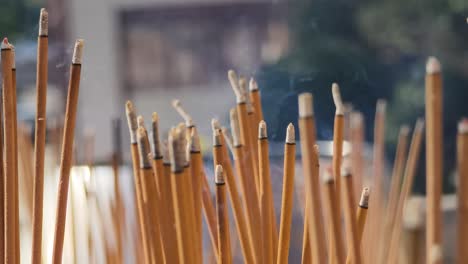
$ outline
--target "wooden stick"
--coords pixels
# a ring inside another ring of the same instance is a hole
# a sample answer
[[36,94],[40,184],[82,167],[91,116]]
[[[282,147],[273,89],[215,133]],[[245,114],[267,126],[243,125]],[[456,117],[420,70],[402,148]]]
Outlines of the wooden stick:
[[223,264],[228,264],[232,263],[231,249],[230,242],[228,212],[225,189],[224,188],[225,183],[223,169],[222,165],[216,165],[215,173],[216,193],[216,199],[217,225],[219,246],[218,253],[218,263]]
[[293,199],[295,168],[295,135],[294,126],[290,123],[287,128],[286,138],[284,150],[284,160],[283,189],[280,230],[279,237],[279,244],[277,260],[277,264],[288,263],[289,250],[290,244],[290,232],[292,219]]
[[253,252],[254,251],[252,239],[246,223],[246,217],[245,217],[239,196],[235,180],[232,167],[224,140],[222,136],[222,131],[213,126],[213,160],[214,166],[221,165],[225,171],[224,175],[226,179],[228,189],[234,216],[235,223],[241,246],[244,258],[246,263],[254,263]]
[[112,163],[114,187],[114,210],[116,230],[115,229],[116,237],[116,254],[118,263],[122,263],[124,258],[123,253],[123,239],[125,223],[125,218],[124,207],[122,204],[122,200],[120,184],[120,175],[121,153],[121,124],[120,119],[114,119],[112,122],[112,132],[113,146]]
[[201,263],[203,260],[203,250],[202,246],[203,242],[202,225],[202,177],[204,177],[204,169],[202,156],[199,136],[197,131],[195,127],[192,129],[189,147],[190,155],[191,172],[192,180],[192,188],[195,217],[195,235],[196,233],[195,245],[199,247],[197,248]]
[[53,251],[52,263],[59,264],[62,262],[62,253],[64,240],[64,236],[68,193],[72,154],[74,138],[74,133],[76,117],[81,69],[83,46],[83,40],[77,40],[76,42],[72,61],[70,79],[68,91],[63,140],[58,191],[56,217],[55,231]]
[[312,263],[326,263],[326,247],[324,233],[324,228],[320,203],[320,197],[318,167],[318,147],[315,146],[316,139],[315,120],[314,115],[312,94],[308,93],[304,93],[299,95],[298,101],[299,105],[299,126],[301,142],[302,164],[304,173],[306,201],[310,201],[310,205],[308,215],[312,216],[307,218],[309,222],[309,233],[312,240],[311,244],[312,252]]
[[[385,212],[385,220],[384,228],[383,241],[389,241],[394,224],[395,213],[401,186],[401,180],[403,175],[405,162],[407,159],[407,150],[409,130],[409,126],[404,125],[400,129],[397,146],[390,187],[389,197],[387,206]],[[380,250],[379,263],[383,263],[388,256],[388,250],[385,250],[386,244],[381,242],[379,252]]]
[[457,148],[457,158],[458,180],[457,196],[458,206],[457,221],[458,225],[457,240],[457,258],[458,263],[461,263],[468,258],[468,250],[466,250],[466,245],[468,245],[468,174],[468,119],[464,118],[458,123]]
[[407,201],[405,205],[403,217],[403,227],[405,231],[403,237],[402,246],[404,259],[403,263],[410,264],[419,263],[422,256],[421,251],[421,246],[423,238],[424,230],[424,224],[425,214],[423,213],[423,209],[424,197],[410,197]]
[[240,78],[239,76],[238,86],[240,91],[245,99],[247,112],[247,120],[249,124],[250,137],[250,141],[252,144],[252,150],[254,162],[254,166],[258,167],[258,153],[255,148],[255,142],[257,141],[257,137],[258,127],[260,120],[256,119],[259,117],[255,114],[255,109],[251,100],[251,99],[248,94],[247,81],[245,77],[241,76]]
[[[341,221],[342,217],[341,204],[341,178],[340,180],[342,157],[343,150],[344,130],[344,107],[342,101],[338,84],[334,83],[332,85],[332,93],[333,99],[336,109],[334,122],[333,145],[333,160],[332,158],[334,180],[336,189],[335,191],[336,197],[335,202],[338,203],[334,206],[337,208],[338,219]],[[334,248],[332,245],[336,244],[333,237],[329,237],[329,244],[331,263],[337,263],[334,252],[333,253]],[[330,231],[329,234],[330,236],[334,233]],[[343,232],[339,231],[340,235]],[[330,225],[329,228],[333,228]]]
[[157,263],[163,263],[164,259],[160,237],[160,225],[157,217],[160,212],[158,206],[158,202],[155,195],[156,193],[155,189],[154,177],[152,170],[151,163],[148,154],[150,153],[147,133],[143,125],[138,127],[137,134],[137,140],[139,152],[140,168],[140,176],[143,189],[143,195],[145,203],[146,211],[150,220],[149,227],[150,234],[147,234],[151,237],[154,257],[154,261]]
[[15,261],[20,263],[20,256],[21,258],[20,249],[20,236],[19,229],[20,225],[19,214],[19,193],[18,170],[18,136],[17,113],[17,100],[16,69],[15,48],[11,43],[10,45],[12,53],[12,68],[11,72],[12,76],[12,84],[13,88],[12,90],[13,110],[13,118],[14,124],[13,129],[14,129],[13,133],[14,155],[14,171],[15,169],[14,178],[14,185],[15,183],[14,192],[14,202],[15,218],[14,222],[15,242]]
[[3,107],[3,99],[4,93],[2,92],[0,96],[2,97],[1,102],[2,100],[2,107],[0,107],[0,200],[1,198],[0,205],[0,239],[0,255],[0,261],[3,262],[5,261],[6,252],[5,251],[5,241],[6,239],[5,234],[6,209],[5,211],[6,206],[5,201],[7,200],[6,183],[6,176],[4,172],[4,136],[3,115],[4,110]]
[[261,99],[261,94],[257,83],[255,79],[251,78],[249,82],[250,100],[252,103],[254,109],[254,113],[256,121],[256,125],[257,124],[262,120],[264,120]]
[[171,184],[173,200],[174,213],[179,256],[179,263],[191,263],[193,260],[193,252],[190,245],[192,238],[188,230],[187,230],[190,226],[186,224],[189,216],[186,210],[185,197],[183,196],[189,194],[184,192],[184,178],[186,173],[183,167],[186,165],[185,148],[184,144],[185,136],[184,131],[180,127],[171,129],[169,136],[169,152],[171,160]]
[[261,216],[263,220],[263,237],[264,263],[275,263],[274,253],[273,234],[272,230],[274,210],[273,206],[272,191],[270,171],[268,138],[266,128],[266,123],[262,120],[259,125],[258,147],[259,157],[259,173],[261,181]]
[[[366,221],[367,215],[369,196],[370,195],[369,190],[370,189],[366,187],[364,188],[363,188],[360,200],[358,207],[356,220],[357,238],[357,247],[361,252],[361,248],[362,234],[363,236]],[[350,264],[352,263],[351,256],[351,248],[348,248],[347,258],[346,260],[346,264]]]
[[182,260],[179,259],[178,251],[177,236],[173,236],[176,234],[175,219],[174,202],[171,185],[171,163],[169,157],[169,148],[167,146],[163,148],[164,153],[163,156],[163,173],[162,178],[165,186],[163,194],[164,194],[167,219],[169,225],[166,227],[167,233],[170,237],[169,241],[165,241],[167,245],[172,245],[166,253],[166,259],[169,263],[172,259],[174,263],[178,263]]
[[364,119],[361,112],[352,112],[350,116],[350,135],[351,139],[352,151],[350,155],[352,164],[353,164],[352,169],[354,177],[355,187],[355,191],[356,195],[359,195],[363,187],[364,169],[364,143],[365,137]]
[[332,263],[333,259],[334,259],[339,263],[343,263],[345,258],[344,257],[344,250],[343,245],[341,240],[340,225],[341,225],[340,220],[338,217],[338,211],[336,207],[336,202],[334,201],[336,198],[334,182],[334,179],[332,175],[332,169],[330,169],[325,171],[323,178],[324,186],[323,184],[324,196],[324,204],[325,214],[327,218],[328,222],[331,227],[330,229],[331,235],[335,244],[331,245],[334,249],[329,251],[332,252],[336,255],[335,258],[329,258],[329,262],[327,263]]
[[139,169],[140,163],[138,151],[137,140],[137,129],[138,127],[136,114],[135,110],[131,101],[127,101],[125,107],[129,130],[130,134],[131,150],[132,161],[134,181],[135,193],[135,200],[137,204],[137,215],[139,235],[141,239],[136,240],[138,241],[142,241],[144,260],[147,264],[151,263],[151,254],[150,243],[147,231],[147,221],[145,216],[142,185],[139,175]]
[[[384,152],[385,125],[386,107],[386,101],[382,100],[377,101],[374,125],[374,134],[373,157],[373,176],[372,185],[374,192],[374,197],[370,203],[370,220],[369,225],[370,234],[374,234],[382,230],[382,215],[384,204],[383,180],[384,168],[384,159],[385,161]],[[371,235],[366,248],[375,248],[375,245],[380,245],[382,239],[378,236]],[[368,256],[366,257],[369,261],[374,262],[378,261],[379,249],[367,251]]]
[[44,167],[46,135],[46,103],[47,91],[48,69],[48,12],[43,8],[40,13],[37,55],[36,88],[37,97],[36,104],[37,111],[36,116],[34,156],[34,189],[33,210],[32,243],[31,264],[37,264],[41,263],[42,253],[42,232],[43,210],[43,196],[44,174]]
[[[428,261],[433,247],[442,244],[442,215],[440,201],[442,192],[443,150],[443,139],[442,130],[443,126],[442,119],[442,102],[443,98],[441,68],[439,61],[435,57],[430,57],[427,62],[426,67],[426,85],[425,89],[426,101],[426,120],[427,124],[426,139],[426,197],[427,201],[426,244],[426,254]],[[435,264],[442,262],[433,262]]]
[[219,260],[218,244],[219,246],[218,237],[217,224],[215,207],[212,200],[208,183],[205,174],[203,174],[201,179],[202,183],[202,198],[203,210],[206,223],[208,228],[208,232],[213,250],[215,258]]
[[345,227],[348,247],[348,257],[351,263],[355,263],[357,264],[362,263],[361,252],[360,247],[358,230],[356,217],[355,210],[355,204],[353,192],[354,192],[353,181],[351,172],[345,168],[341,174],[343,178],[343,202],[344,214],[346,229]]
[[310,237],[310,233],[309,228],[310,230],[309,223],[309,218],[312,216],[309,216],[310,208],[309,210],[310,205],[310,201],[308,201],[306,196],[306,198],[304,210],[303,241],[302,248],[302,254],[301,263],[304,264],[312,263],[312,259],[311,252],[312,251],[311,246],[311,242],[312,238]]
[[[12,67],[12,51],[7,39],[5,38],[1,45],[1,59],[2,67],[3,89],[3,103],[4,125],[4,133],[5,155],[4,165],[5,179],[5,259],[5,263],[15,263],[16,252],[15,239],[15,193],[14,191],[15,185],[14,172],[15,174],[14,161],[15,163],[14,154],[14,103],[11,99],[13,95],[13,84],[11,71]],[[8,175],[14,175],[12,177]]]
[[244,199],[242,199],[247,218],[248,229],[250,230],[255,254],[254,257],[256,263],[262,263],[263,253],[261,234],[261,219],[260,208],[258,205],[257,188],[255,184],[255,180],[251,178],[249,179],[244,165],[245,163],[245,148],[241,141],[240,132],[240,128],[237,111],[234,107],[230,111],[230,122],[233,139],[233,153],[236,171],[239,179],[241,194]]
[[237,107],[235,108],[237,109],[240,128],[241,141],[245,147],[245,160],[246,172],[252,174],[248,177],[255,179],[255,186],[257,186],[257,196],[260,200],[260,182],[258,168],[257,164],[255,164],[253,151],[255,153],[255,140],[253,143],[250,136],[253,128],[250,127],[250,123],[248,119],[247,107],[246,98],[245,94],[240,90],[238,83],[238,79],[236,74],[232,69],[228,73],[228,78],[236,96]]
[[396,263],[393,261],[397,261],[398,253],[398,249],[400,240],[402,220],[402,215],[405,202],[411,192],[413,182],[416,172],[417,165],[420,153],[420,148],[423,135],[424,123],[421,119],[418,119],[415,126],[412,137],[408,158],[408,160],[406,164],[401,192],[399,196],[398,202],[395,214],[395,221],[392,232],[391,236],[387,263]]

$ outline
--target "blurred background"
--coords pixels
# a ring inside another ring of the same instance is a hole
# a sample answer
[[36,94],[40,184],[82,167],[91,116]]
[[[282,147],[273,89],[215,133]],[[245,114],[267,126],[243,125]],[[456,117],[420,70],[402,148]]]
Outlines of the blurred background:
[[[26,127],[33,128],[35,113],[35,79],[37,24],[40,7],[46,7],[49,12],[49,34],[48,141],[58,140],[54,133],[63,120],[72,48],[75,38],[85,38],[85,46],[79,104],[76,143],[76,164],[89,164],[89,156],[96,165],[109,164],[113,153],[112,118],[120,118],[123,122],[121,135],[123,160],[129,164],[129,138],[125,123],[124,102],[131,99],[141,114],[149,121],[153,110],[159,113],[163,132],[182,120],[170,104],[176,97],[190,113],[200,130],[208,160],[211,134],[210,121],[214,116],[227,126],[229,109],[235,105],[235,97],[227,81],[227,70],[232,68],[247,77],[255,77],[258,81],[270,137],[273,141],[284,142],[286,124],[297,123],[297,94],[308,91],[314,94],[319,140],[332,140],[334,107],[331,95],[332,81],[340,84],[343,99],[353,109],[363,113],[365,125],[365,140],[371,144],[376,101],[380,98],[388,101],[385,139],[387,164],[392,164],[400,125],[406,124],[413,127],[417,117],[424,117],[424,86],[425,62],[428,56],[435,56],[442,62],[444,82],[444,193],[453,193],[455,189],[455,138],[457,121],[468,114],[468,0],[382,0],[378,1],[318,0],[314,1],[298,0],[255,1],[237,0],[3,0],[0,12],[0,32],[16,45],[17,60],[19,117]],[[415,193],[425,194],[424,158],[421,158],[414,186]],[[279,207],[282,161],[278,158],[278,192],[275,198]],[[300,252],[292,250],[291,263],[298,263]],[[299,251],[303,236],[294,234]],[[131,179],[122,187],[131,193]],[[272,147],[272,157],[281,155],[281,147],[276,154]],[[52,191],[50,203],[56,199]],[[49,182],[53,189],[56,179]]]

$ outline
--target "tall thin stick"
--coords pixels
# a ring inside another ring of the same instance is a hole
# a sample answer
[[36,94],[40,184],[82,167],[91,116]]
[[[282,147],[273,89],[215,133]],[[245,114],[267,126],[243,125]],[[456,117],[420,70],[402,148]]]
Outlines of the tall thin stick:
[[341,175],[343,178],[343,202],[344,214],[346,229],[346,234],[348,247],[350,255],[348,256],[352,263],[358,264],[362,263],[360,245],[359,241],[359,237],[356,217],[355,210],[354,191],[352,175],[348,169],[344,169]]
[[80,80],[83,45],[83,40],[76,40],[72,62],[70,79],[68,92],[64,128],[64,133],[62,146],[62,150],[59,181],[57,202],[56,217],[55,231],[53,251],[52,263],[57,264],[62,263],[62,254],[65,228],[67,203],[71,165],[74,137],[79,88]]
[[313,98],[311,93],[304,93],[299,95],[298,101],[299,111],[299,125],[301,142],[302,164],[304,173],[305,191],[307,201],[310,201],[310,207],[305,207],[310,211],[304,214],[310,216],[305,218],[309,220],[309,233],[312,241],[311,244],[313,263],[326,263],[326,241],[324,235],[324,228],[320,203],[321,199],[320,197],[318,167],[318,147],[315,146],[316,140],[316,136],[315,121],[313,107]]
[[215,173],[216,193],[216,204],[218,237],[219,244],[218,255],[218,263],[223,264],[228,264],[232,263],[232,256],[230,242],[229,227],[228,212],[226,196],[225,189],[224,190],[225,183],[223,169],[222,165],[216,165]]
[[4,163],[5,181],[5,259],[5,263],[15,263],[16,250],[15,241],[15,194],[14,190],[15,186],[15,181],[14,176],[15,170],[14,165],[15,161],[14,156],[14,103],[11,99],[13,95],[13,84],[11,71],[12,69],[12,51],[7,39],[5,38],[1,45],[1,59],[3,83],[3,104],[4,126],[4,133],[5,155]]
[[[356,219],[357,241],[357,245],[358,249],[362,252],[361,249],[361,245],[362,237],[364,230],[367,217],[367,215],[369,200],[370,193],[369,188],[365,187],[362,191],[361,196],[358,207]],[[351,254],[351,246],[350,248],[349,246],[347,255],[346,264],[350,264],[352,263]]]
[[[427,62],[426,67],[426,72],[425,97],[427,130],[426,131],[426,197],[427,201],[426,244],[426,256],[428,260],[431,258],[430,254],[433,247],[440,246],[442,242],[442,227],[441,196],[442,192],[443,150],[443,139],[442,130],[443,126],[442,119],[442,106],[443,94],[441,68],[439,61],[435,57],[430,57]],[[436,264],[442,262],[433,262]]]
[[334,252],[335,256],[334,258],[329,258],[329,263],[334,263],[331,261],[337,261],[337,263],[343,263],[345,259],[344,254],[344,250],[343,245],[341,239],[340,227],[341,223],[338,217],[338,211],[336,207],[336,202],[333,200],[337,198],[336,197],[334,182],[334,179],[332,175],[332,169],[330,169],[325,171],[323,178],[324,202],[324,209],[328,222],[331,227],[329,229],[333,238],[334,244],[332,244],[333,250],[330,249],[330,252]]
[[[336,199],[335,199],[338,217],[341,221],[342,216],[341,197],[341,178],[340,180],[342,157],[343,150],[344,130],[344,107],[342,101],[338,84],[334,83],[332,85],[332,93],[333,99],[336,109],[334,122],[333,143],[333,160],[332,158],[334,180],[335,184],[335,189]],[[331,263],[337,263],[334,252],[333,253],[334,248],[331,246],[336,243],[333,237],[329,237],[330,253]],[[333,232],[329,232],[329,235],[333,234]],[[328,228],[332,228],[331,226]],[[341,230],[339,233],[341,234]]]
[[279,243],[277,255],[277,264],[288,263],[288,259],[290,242],[290,232],[292,219],[293,199],[294,182],[295,172],[295,154],[296,150],[295,145],[295,133],[293,124],[289,124],[287,128],[286,139],[284,149],[284,157],[283,190],[281,213],[281,217],[279,239]]
[[46,103],[47,91],[48,69],[48,14],[45,9],[41,9],[39,24],[39,30],[37,54],[36,89],[37,96],[36,103],[36,122],[34,154],[34,189],[33,210],[32,243],[31,264],[37,264],[41,263],[42,253],[42,232],[43,210],[43,196],[44,174],[44,167],[46,132]]
[[421,119],[418,119],[415,126],[412,137],[408,158],[405,169],[403,182],[396,209],[395,216],[395,220],[390,240],[390,246],[388,250],[389,251],[387,261],[388,264],[395,263],[398,259],[398,253],[401,231],[403,210],[405,202],[411,192],[413,182],[416,172],[417,165],[420,153],[420,148],[423,135],[424,123]]
[[465,249],[468,244],[468,170],[468,119],[465,118],[459,122],[458,126],[457,147],[457,158],[458,180],[457,197],[458,205],[457,224],[458,222],[457,243],[457,260],[459,264],[468,259],[468,250]]

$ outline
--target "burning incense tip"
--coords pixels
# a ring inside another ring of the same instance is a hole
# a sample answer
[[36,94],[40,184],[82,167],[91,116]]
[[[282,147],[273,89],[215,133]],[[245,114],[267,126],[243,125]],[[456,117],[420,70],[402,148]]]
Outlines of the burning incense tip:
[[303,93],[298,96],[299,113],[299,117],[304,118],[308,117],[312,117],[314,115],[313,106],[313,97],[311,93]]
[[144,127],[139,127],[137,131],[137,137],[138,145],[140,160],[140,167],[143,168],[150,168],[151,166],[150,161],[148,157],[149,151],[147,148],[146,139],[147,136]]
[[214,129],[213,132],[213,146],[221,146],[221,140],[220,129]]
[[200,152],[201,150],[200,141],[198,133],[196,128],[193,128],[191,132],[190,147],[190,151],[193,152]]
[[344,106],[342,101],[339,87],[337,83],[333,83],[332,86],[332,93],[333,99],[336,109],[336,115],[344,115]]
[[385,101],[387,100],[382,99],[378,99],[377,101],[376,108],[376,112],[379,113],[385,113],[386,109],[387,102]]
[[84,40],[82,39],[77,39],[75,43],[74,51],[72,59],[72,63],[75,64],[81,64],[82,62],[83,49],[84,45]]
[[231,132],[233,139],[233,146],[236,147],[237,147],[243,144],[242,143],[240,135],[240,129],[237,111],[236,110],[235,108],[231,108],[230,111],[230,120]]
[[213,131],[218,130],[222,129],[221,128],[221,126],[219,122],[216,118],[213,118],[211,121],[211,126]]
[[321,156],[320,155],[320,149],[318,145],[316,143],[313,147],[313,150],[317,157]]
[[267,129],[266,122],[263,120],[259,122],[258,137],[260,139],[266,139],[267,137]]
[[343,166],[341,169],[341,176],[344,177],[350,177],[352,176],[350,168],[347,166]]
[[228,78],[232,88],[236,96],[236,101],[239,105],[239,103],[244,103],[246,102],[246,98],[244,94],[241,91],[239,87],[239,81],[237,75],[234,70],[229,70],[228,73]]
[[254,78],[251,78],[249,82],[249,89],[251,92],[254,91],[258,91],[259,89],[258,84]]
[[419,132],[422,132],[424,128],[424,120],[422,118],[418,118],[415,126],[415,130]]
[[46,9],[45,8],[41,8],[40,12],[39,27],[39,36],[48,36],[48,13]]
[[137,118],[137,120],[138,128],[145,127],[144,120],[143,116],[139,115]]
[[438,59],[432,56],[428,58],[426,65],[426,72],[427,74],[431,74],[440,73],[441,71],[441,65]]
[[294,144],[295,142],[295,129],[292,123],[289,123],[288,128],[287,126],[286,138],[285,142],[289,144]]
[[330,184],[332,184],[334,182],[332,169],[333,168],[329,167],[324,171],[322,178],[323,183]]
[[216,165],[215,172],[215,183],[218,184],[224,184],[225,182],[223,168],[221,165]]
[[162,157],[162,153],[160,141],[159,136],[159,117],[157,113],[153,111],[152,116],[152,137],[153,145],[152,143],[153,158],[158,158]]
[[359,203],[359,206],[363,208],[368,208],[370,195],[370,189],[368,187],[364,187],[362,191]]
[[239,79],[239,88],[243,95],[245,96],[247,92],[247,82],[246,78],[241,76]]
[[170,158],[169,151],[168,142],[166,139],[164,142],[163,140],[161,147],[163,155],[163,164],[170,164]]
[[409,126],[407,125],[403,125],[400,129],[400,135],[405,136],[407,136],[409,134],[410,130]]
[[137,143],[136,130],[138,129],[138,125],[135,111],[133,105],[131,101],[127,101],[125,105],[126,113],[128,124],[130,135],[131,142],[132,144]]
[[8,38],[5,37],[2,42],[0,48],[1,46],[1,50],[4,50],[11,49],[10,45],[8,41]]
[[176,173],[181,172],[186,164],[186,156],[185,145],[183,141],[184,137],[183,133],[185,133],[178,128],[171,128],[169,135],[169,141],[168,145],[170,161],[171,165],[171,170]]
[[358,112],[352,112],[350,118],[350,127],[353,129],[360,128],[362,126],[363,122],[363,118],[362,113]]
[[458,124],[458,132],[462,134],[467,134],[468,132],[468,118],[463,118]]
[[443,259],[443,253],[442,246],[441,246],[437,244],[432,246],[430,250],[430,258],[429,263],[440,263]]
[[172,105],[174,108],[184,120],[186,124],[187,127],[192,127],[194,126],[192,117],[188,114],[182,106],[180,100],[176,99],[175,98],[172,102]]

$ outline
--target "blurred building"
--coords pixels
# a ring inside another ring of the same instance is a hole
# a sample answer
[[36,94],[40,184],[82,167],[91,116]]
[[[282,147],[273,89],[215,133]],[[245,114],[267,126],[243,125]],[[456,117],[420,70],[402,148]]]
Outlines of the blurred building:
[[[182,104],[192,115],[202,134],[209,139],[211,134],[210,119],[216,117],[225,123],[228,115],[228,109],[235,104],[234,94],[228,84],[226,71],[232,68],[249,77],[264,63],[274,62],[287,51],[289,37],[282,4],[269,1],[215,1],[205,0],[201,1],[135,0],[69,0],[64,4],[58,5],[66,16],[60,24],[66,30],[61,30],[64,40],[71,49],[75,38],[85,38],[85,44],[80,95],[78,128],[90,127],[96,131],[96,160],[102,162],[109,160],[111,149],[111,117],[124,117],[124,102],[129,99],[135,103],[139,114],[143,115],[149,124],[152,111],[156,111],[160,115],[162,128],[165,131],[182,120],[171,106],[171,100],[176,98],[181,100]],[[128,128],[124,127],[123,140],[125,146],[128,141]],[[53,6],[60,1],[50,0],[49,6]]]

